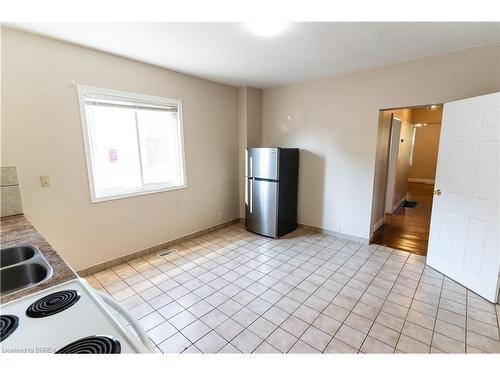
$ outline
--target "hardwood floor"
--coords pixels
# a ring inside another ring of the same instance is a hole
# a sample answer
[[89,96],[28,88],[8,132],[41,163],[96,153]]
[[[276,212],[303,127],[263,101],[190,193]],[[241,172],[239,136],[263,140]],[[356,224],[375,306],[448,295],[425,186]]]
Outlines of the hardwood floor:
[[414,183],[409,183],[408,201],[417,201],[416,208],[409,208],[401,207],[391,215],[386,213],[384,223],[374,234],[372,241],[374,243],[412,252],[421,255],[426,255],[428,243],[433,193],[433,185]]

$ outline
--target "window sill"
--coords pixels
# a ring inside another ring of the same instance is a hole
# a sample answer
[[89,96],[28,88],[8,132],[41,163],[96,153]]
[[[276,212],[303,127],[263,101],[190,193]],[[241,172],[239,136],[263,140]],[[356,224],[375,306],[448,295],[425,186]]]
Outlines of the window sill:
[[137,196],[153,194],[157,193],[184,189],[188,187],[185,183],[184,185],[167,187],[160,187],[148,189],[143,189],[135,191],[132,191],[120,194],[112,195],[101,197],[97,197],[93,194],[91,194],[91,203],[98,203],[113,200],[123,199]]

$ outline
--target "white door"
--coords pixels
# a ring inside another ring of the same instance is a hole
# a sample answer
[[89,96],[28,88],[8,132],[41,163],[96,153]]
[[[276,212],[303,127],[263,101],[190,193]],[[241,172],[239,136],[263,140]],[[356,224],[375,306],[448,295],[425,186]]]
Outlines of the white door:
[[427,264],[492,302],[497,301],[500,264],[499,218],[499,185],[500,93],[493,94],[447,103],[444,106],[437,166],[428,251]]

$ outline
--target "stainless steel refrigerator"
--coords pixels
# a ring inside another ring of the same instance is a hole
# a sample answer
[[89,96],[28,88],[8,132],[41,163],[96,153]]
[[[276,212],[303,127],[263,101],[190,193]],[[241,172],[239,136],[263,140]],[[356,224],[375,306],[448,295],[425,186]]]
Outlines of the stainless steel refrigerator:
[[245,186],[245,225],[247,230],[269,237],[277,238],[296,229],[297,225],[298,164],[299,156],[299,149],[285,148],[246,148]]

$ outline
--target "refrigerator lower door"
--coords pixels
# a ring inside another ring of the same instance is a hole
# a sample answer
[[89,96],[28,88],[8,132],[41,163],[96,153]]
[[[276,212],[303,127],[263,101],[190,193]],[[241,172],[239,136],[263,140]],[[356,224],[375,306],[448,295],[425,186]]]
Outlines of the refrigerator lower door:
[[247,179],[246,210],[245,226],[247,230],[270,237],[277,237],[277,222],[278,200],[278,182],[274,181]]

